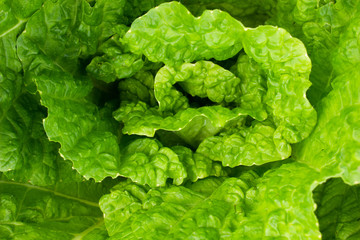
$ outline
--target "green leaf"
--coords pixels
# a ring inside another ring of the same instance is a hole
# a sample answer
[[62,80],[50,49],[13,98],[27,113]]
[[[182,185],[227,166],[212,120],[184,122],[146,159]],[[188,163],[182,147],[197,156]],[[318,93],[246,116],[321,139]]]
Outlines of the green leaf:
[[321,235],[318,229],[318,223],[314,213],[315,207],[311,192],[319,180],[319,174],[305,165],[297,163],[291,163],[269,171],[261,178],[252,172],[245,172],[238,178],[226,178],[225,180],[216,178],[209,178],[185,185],[187,187],[170,185],[164,188],[149,188],[130,183],[122,183],[114,187],[109,195],[103,196],[100,201],[100,206],[105,216],[105,223],[111,239],[247,239],[320,239]]
[[148,189],[132,184],[115,187],[110,195],[105,195],[100,201],[101,208],[105,215],[105,222],[111,239],[121,239],[125,237],[128,239],[138,239],[140,236],[145,239],[184,239],[188,238],[217,239],[222,235],[228,234],[232,224],[243,215],[242,206],[244,203],[245,192],[248,186],[245,182],[239,179],[229,178],[222,183],[215,182],[211,179],[206,179],[201,181],[208,182],[214,187],[212,191],[204,192],[198,192],[182,187],[171,186],[167,188],[152,189]]
[[199,146],[196,152],[201,154],[215,161],[221,161],[223,166],[228,166],[233,167],[241,165],[249,166],[254,165],[260,165],[265,163],[288,158],[291,153],[291,146],[285,141],[277,138],[275,134],[275,126],[270,122],[259,122],[253,121],[251,128],[243,127],[233,130],[229,133],[226,132],[217,136],[206,138]]
[[251,111],[251,116],[260,121],[265,120],[268,116],[266,110],[266,106],[264,102],[264,98],[267,90],[266,77],[264,70],[252,59],[246,55],[241,54],[238,58],[236,64],[232,68],[232,70],[241,80],[240,86],[242,94],[241,93],[240,103],[241,107],[247,110]]
[[[35,12],[41,5],[42,1],[34,1],[34,5],[28,4],[22,5],[17,1],[1,1],[0,6],[2,16],[0,22],[0,95],[0,131],[2,140],[0,143],[0,171],[8,171],[19,167],[18,163],[23,161],[22,152],[26,152],[27,150],[22,151],[22,139],[25,135],[25,139],[29,139],[30,133],[26,133],[26,128],[32,124],[29,116],[31,113],[26,108],[26,101],[20,98],[27,98],[22,95],[22,89],[23,79],[21,75],[22,67],[16,53],[16,37],[23,29],[26,22],[33,12]],[[32,99],[29,99],[29,107],[34,108],[34,104]],[[21,7],[23,7],[23,11],[20,11]],[[38,113],[33,114],[37,115]]]
[[313,68],[310,77],[312,84],[307,94],[311,102],[315,105],[325,96],[331,91],[331,82],[334,76],[333,67],[337,67],[329,60],[338,55],[333,53],[339,42],[339,37],[350,23],[359,15],[360,5],[358,1],[348,0],[329,1],[303,0],[286,0],[284,1],[277,1],[276,8],[271,12],[272,18],[266,22],[269,24],[276,25],[284,28],[294,36],[300,38],[305,44],[312,61]]
[[306,91],[312,83],[308,80],[311,68],[311,63],[304,46],[301,41],[293,37],[283,29],[270,26],[261,26],[254,29],[248,29],[245,34],[244,45],[245,52],[263,67],[267,74],[267,92],[265,98],[265,102],[274,117],[274,121],[277,128],[276,132],[290,143],[295,143],[301,141],[309,135],[316,122],[316,113],[306,97]]
[[216,103],[226,103],[237,102],[241,96],[240,81],[242,81],[229,71],[209,61],[199,61],[194,64],[188,63],[183,64],[178,68],[174,68],[166,66],[160,69],[156,75],[154,84],[155,96],[159,104],[159,110],[165,112],[175,112],[189,107],[187,98],[174,88],[173,85],[178,82],[184,91],[193,96],[197,96],[201,98],[207,98]]
[[184,62],[190,62],[197,60],[214,58],[218,60],[224,60],[233,56],[242,49],[241,37],[244,30],[242,24],[234,19],[228,13],[217,10],[204,12],[201,17],[195,18],[181,3],[173,2],[161,4],[133,22],[130,29],[124,37],[124,41],[132,52],[136,54],[144,54],[150,61],[157,62],[162,62],[170,66],[178,65]]
[[122,81],[120,81],[118,86],[119,90],[120,99],[123,101],[135,102],[140,101],[144,102],[151,106],[156,106],[156,100],[154,94],[154,77],[150,71],[139,71],[131,78],[126,79]]
[[114,132],[116,131],[113,127],[109,116],[102,117],[97,106],[84,98],[90,93],[91,87],[91,83],[86,79],[75,79],[70,75],[54,71],[48,74],[53,78],[52,82],[47,81],[46,75],[37,78],[36,83],[42,99],[42,104],[48,108],[48,116],[44,121],[44,126],[49,139],[61,143],[60,153],[64,158],[72,161],[76,169],[86,178],[93,178],[98,181],[103,179],[108,176],[114,177],[118,175],[118,169],[120,158],[120,152],[117,137]]
[[184,166],[187,172],[188,177],[192,182],[196,182],[197,180],[202,179],[209,176],[227,176],[226,170],[223,169],[221,164],[213,161],[209,158],[203,155],[196,152],[193,152],[188,148],[181,146],[175,146],[170,148],[177,154],[180,161]]
[[108,235],[104,227],[102,215],[98,205],[98,199],[113,185],[108,183],[102,184],[96,184],[92,182],[72,183],[66,184],[58,183],[55,185],[47,187],[40,187],[28,184],[9,181],[3,178],[0,181],[0,233],[3,239],[67,239],[107,239]]
[[144,102],[138,102],[137,104],[131,103],[121,107],[114,112],[115,119],[119,121],[123,121],[125,125],[122,131],[126,134],[131,134],[144,135],[152,138],[157,130],[173,131],[190,145],[197,146],[201,141],[207,137],[212,136],[219,132],[224,127],[242,118],[242,116],[246,115],[246,111],[239,108],[236,108],[232,110],[219,106],[214,106],[197,108],[188,108],[177,113],[173,116],[162,116],[158,110],[154,108],[149,108]]
[[115,25],[117,26],[112,26],[114,35],[109,39],[100,45],[98,51],[99,56],[94,57],[86,68],[87,72],[90,76],[108,83],[115,81],[116,79],[120,79],[127,78],[133,76],[137,72],[144,66],[144,62],[140,55],[136,55],[126,51],[124,47],[121,43],[121,39],[127,30],[129,28],[124,25]]
[[162,3],[170,1],[168,0],[134,0],[130,1],[126,1],[124,12],[125,15],[128,19],[127,24],[131,24],[134,20],[144,14],[151,9],[161,4]]
[[137,183],[150,185],[150,187],[163,186],[165,185],[167,178],[172,178],[174,184],[178,185],[182,184],[187,175],[186,170],[183,165],[179,160],[177,154],[167,147],[162,147],[161,143],[149,138],[135,140],[125,148],[123,153],[124,155],[120,168],[121,174],[128,177]]
[[171,148],[165,147],[158,141],[156,139],[144,138],[137,139],[128,144],[122,153],[123,155],[119,171],[120,174],[129,178],[136,183],[153,187],[165,186],[168,179],[172,179],[172,183],[175,185],[181,185],[185,180],[189,179],[194,182],[209,176],[224,176],[227,174],[220,164],[214,162],[200,154],[194,153],[188,148],[181,146],[175,146]]
[[334,60],[340,66],[336,68],[339,73],[343,68],[342,74],[333,80],[332,85],[333,90],[320,103],[317,107],[319,114],[319,119],[314,131],[304,142],[299,144],[296,148],[295,155],[298,161],[304,162],[313,168],[319,170],[325,177],[341,177],[347,184],[358,184],[360,181],[360,172],[359,168],[360,158],[359,152],[360,146],[360,142],[359,131],[360,127],[358,119],[360,119],[360,96],[359,92],[360,84],[358,80],[360,76],[358,69],[360,61],[359,49],[360,45],[359,40],[360,33],[359,29],[360,23],[360,19],[356,19],[348,28],[346,32],[342,35],[338,51],[342,51]]
[[233,239],[288,239],[290,240],[321,239],[321,235],[318,228],[318,222],[314,213],[316,206],[312,197],[312,191],[318,183],[323,180],[317,172],[303,164],[294,163],[285,164],[278,168],[270,170],[261,177],[255,180],[254,187],[250,189],[246,193],[246,202],[247,206],[246,219],[241,222],[240,229],[235,232]]
[[340,178],[327,180],[327,182],[317,187],[314,191],[314,197],[317,207],[316,214],[319,220],[320,226],[320,230],[323,236],[323,239],[330,239],[353,240],[360,238],[360,204],[359,199],[360,189],[360,185],[350,186],[345,184]]
[[58,145],[54,143],[49,142],[45,133],[42,122],[43,118],[46,116],[44,110],[40,105],[38,98],[28,93],[22,93],[15,99],[2,117],[0,123],[0,132],[2,140],[0,144],[0,170],[3,171],[8,178],[14,180],[21,182],[27,182],[38,185],[49,185],[53,184],[57,181],[78,181],[83,179],[72,170],[70,165],[61,158],[58,153]]
[[[54,3],[48,0],[40,10],[33,15],[26,26],[26,30],[18,39],[18,54],[23,63],[25,74],[28,78],[35,82],[41,97],[41,103],[48,108],[48,116],[44,121],[44,126],[49,139],[61,143],[60,153],[64,158],[72,161],[76,170],[86,178],[93,178],[97,180],[101,180],[108,176],[114,177],[118,175],[118,164],[120,156],[116,133],[116,129],[113,128],[111,116],[101,116],[101,109],[86,99],[92,88],[92,84],[89,78],[83,76],[79,73],[80,59],[85,58],[96,52],[98,41],[101,37],[102,31],[102,8],[98,7],[91,8],[86,1],[63,1]],[[98,6],[104,6],[100,2]]]
[[[163,4],[158,8],[152,10],[143,17],[136,20],[133,25],[125,36],[125,41],[130,46],[130,50],[136,53],[143,53],[153,61],[161,61],[169,65],[161,69],[155,80],[155,96],[159,103],[159,110],[166,112],[187,111],[189,106],[188,100],[172,86],[176,82],[193,96],[206,97],[215,102],[230,102],[235,100],[244,104],[248,114],[259,120],[265,120],[269,113],[275,123],[274,142],[281,154],[280,160],[289,156],[289,143],[296,143],[306,138],[310,133],[316,123],[316,113],[306,97],[306,92],[310,85],[309,76],[311,68],[311,62],[301,41],[292,37],[288,32],[283,29],[270,26],[263,26],[253,29],[248,28],[237,36],[227,35],[235,41],[240,37],[245,51],[252,60],[240,59],[236,72],[247,80],[242,84],[234,80],[219,81],[225,84],[218,88],[211,87],[212,80],[207,87],[206,84],[213,75],[209,69],[220,71],[214,75],[218,78],[228,79],[231,75],[226,70],[222,71],[210,63],[204,61],[193,64],[186,63],[180,66],[181,62],[167,62],[165,51],[169,51],[176,45],[169,45],[169,31],[161,29],[147,33],[147,28],[152,29],[157,28],[158,21],[162,18],[162,9],[174,12],[171,25],[183,27],[182,23],[178,23],[176,16],[183,11],[187,18],[183,21],[193,23],[194,21],[191,15],[185,13],[185,9],[177,3],[173,2],[168,4]],[[142,116],[155,115],[151,118],[145,117],[144,123],[137,112],[136,123],[129,124],[131,117],[131,110],[122,108],[115,113],[116,119],[125,121],[124,133],[153,136],[156,129],[175,131],[168,127],[163,127],[165,120],[152,110],[147,114],[142,111]],[[164,48],[160,53],[159,59],[151,59],[149,55],[156,56],[157,47]],[[136,126],[137,131],[127,130],[130,125]],[[255,84],[249,84],[249,77],[257,80]],[[189,60],[182,58],[186,62],[201,59],[196,57]],[[266,87],[262,80],[265,74],[267,80]],[[140,26],[146,29],[139,36]],[[245,98],[240,97],[241,90],[245,92]],[[162,38],[156,41],[152,34]],[[196,143],[185,140],[195,147]],[[129,105],[139,111],[141,107],[136,107]],[[203,16],[209,13],[212,11],[205,11]],[[199,17],[195,21],[203,19]],[[231,87],[222,87],[228,86],[231,82]],[[173,68],[168,66],[177,65]],[[176,44],[181,43],[180,39]],[[132,47],[136,42],[137,46]],[[176,55],[172,60],[177,59]]]

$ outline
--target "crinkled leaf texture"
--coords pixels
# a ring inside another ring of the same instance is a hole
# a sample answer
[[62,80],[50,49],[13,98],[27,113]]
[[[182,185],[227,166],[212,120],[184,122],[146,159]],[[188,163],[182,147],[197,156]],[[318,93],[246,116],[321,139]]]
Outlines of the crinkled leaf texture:
[[[152,61],[165,63],[166,65],[157,72],[154,85],[155,97],[159,104],[158,108],[150,108],[140,102],[122,105],[114,114],[114,118],[124,123],[123,133],[153,136],[157,130],[174,131],[187,143],[196,148],[204,139],[204,144],[211,148],[216,145],[216,154],[207,154],[212,160],[219,161],[226,156],[237,160],[225,160],[224,165],[231,166],[260,164],[288,158],[291,153],[290,144],[299,142],[308,136],[316,123],[316,113],[306,97],[306,92],[310,85],[309,76],[311,68],[311,62],[301,41],[291,36],[286,30],[272,26],[260,26],[253,29],[244,27],[240,22],[218,10],[214,11],[204,11],[200,17],[195,18],[179,2],[163,3],[134,21],[124,38],[124,42],[132,52],[138,54],[142,53]],[[262,122],[268,118],[274,125],[265,124],[266,133],[257,134],[259,125],[249,130],[241,130],[237,141],[230,141],[233,146],[226,148],[222,137],[214,137],[206,142],[206,138],[217,134],[230,124],[243,120],[245,114]],[[226,48],[232,43],[232,50],[240,51],[242,45],[248,57],[240,56],[234,71],[237,76],[217,65],[207,61],[200,61],[193,64],[188,62],[212,58],[223,60],[216,52],[221,50],[230,54],[226,59],[236,54],[225,50],[223,44]],[[196,108],[190,108],[189,100],[173,85],[177,83],[187,94],[201,98],[207,98],[213,102],[221,105]],[[204,31],[198,22],[203,23],[208,20],[205,36],[197,36]],[[238,117],[230,117],[229,106],[240,113]],[[215,110],[225,124],[219,124],[219,118],[207,113]],[[230,28],[237,32],[233,34],[227,32]],[[202,51],[203,45],[207,45],[208,51]],[[255,148],[261,152],[252,154]],[[256,146],[256,142],[261,142],[260,146]]]
[[334,70],[338,65],[332,63],[331,58],[337,58],[336,48],[338,47],[340,36],[353,21],[359,16],[360,10],[360,2],[355,0],[320,1],[314,0],[284,0],[275,2],[271,12],[269,11],[270,18],[266,21],[268,24],[275,25],[285,28],[294,36],[301,39],[304,43],[307,49],[313,65],[310,77],[312,85],[307,93],[308,98],[310,99],[311,103],[315,105],[332,90],[331,83],[334,78]]
[[159,70],[156,75],[154,86],[155,97],[159,104],[159,110],[162,112],[175,112],[189,107],[188,99],[172,86],[178,82],[184,91],[185,91],[194,97],[207,98],[213,102],[218,103],[228,103],[240,101],[241,96],[240,82],[242,81],[229,71],[209,61],[199,61],[194,64],[188,63],[183,64],[178,68],[174,68],[167,66],[164,67]]
[[111,239],[253,239],[271,239],[275,238],[288,239],[320,239],[321,235],[318,229],[318,223],[314,213],[315,207],[311,191],[315,186],[319,174],[305,165],[297,163],[290,163],[268,172],[263,177],[259,178],[252,172],[245,172],[238,178],[208,178],[186,186],[187,187],[170,185],[164,188],[153,189],[127,182],[122,183],[114,187],[111,193],[101,198],[100,205],[105,217],[105,223]]
[[245,127],[239,128],[233,127],[229,132],[225,132],[220,135],[206,138],[199,146],[196,152],[200,153],[209,158],[216,161],[221,161],[223,165],[233,167],[241,165],[248,165],[248,166],[256,164],[258,165],[273,161],[276,159],[285,159],[289,157],[291,153],[291,146],[287,143],[277,145],[279,141],[277,141],[276,137],[274,124],[268,121],[263,123],[261,122],[254,121],[250,127]]
[[173,184],[178,185],[182,184],[187,179],[193,181],[210,176],[224,176],[227,174],[220,165],[213,162],[208,158],[196,153],[195,154],[188,148],[181,146],[176,146],[172,148],[164,147],[158,140],[147,138],[142,138],[132,142],[123,150],[123,157],[119,171],[123,175],[128,177],[135,182],[141,184],[146,184],[152,187],[165,186],[168,178],[173,179]]
[[144,54],[150,61],[157,62],[163,62],[168,65],[172,66],[180,64],[184,61],[189,62],[197,60],[214,58],[218,60],[224,60],[233,56],[242,49],[241,36],[244,30],[244,26],[229,15],[228,13],[217,10],[211,11],[205,11],[200,17],[196,18],[181,4],[175,1],[170,3],[165,3],[153,9],[133,22],[130,29],[124,37],[124,41],[133,53]]
[[[75,169],[87,179],[94,178],[97,182],[107,177],[126,176],[136,182],[153,186],[163,186],[168,178],[172,178],[175,184],[181,184],[187,177],[187,169],[172,150],[162,147],[161,143],[151,140],[138,140],[126,147],[120,144],[122,138],[117,125],[111,114],[113,110],[114,103],[99,104],[96,95],[97,88],[108,87],[99,81],[111,82],[115,79],[132,76],[142,81],[138,81],[136,86],[143,84],[145,93],[150,93],[153,88],[152,78],[145,74],[133,74],[144,66],[144,71],[148,66],[143,63],[126,74],[120,68],[113,78],[105,72],[98,71],[90,67],[96,63],[89,63],[87,70],[89,74],[99,78],[95,80],[84,74],[83,62],[95,54],[105,54],[106,61],[125,55],[132,59],[138,59],[138,56],[125,52],[119,38],[126,27],[122,25],[126,21],[122,11],[125,7],[124,1],[98,1],[94,6],[90,6],[86,1],[46,1],[41,8],[29,20],[25,30],[17,40],[19,57],[23,64],[25,76],[31,86],[35,84],[41,99],[41,104],[47,108],[47,116],[43,123],[48,138],[52,141],[60,143],[60,154],[63,158],[72,162]],[[211,166],[202,172],[193,169],[190,176],[194,180],[212,175],[223,175],[222,170],[213,170],[213,164],[207,164]],[[139,97],[150,102],[155,100],[150,95],[146,97],[141,93],[127,97]],[[52,157],[56,159],[57,155],[53,154],[43,160],[53,165],[48,158]],[[193,164],[205,162],[197,158]],[[124,62],[122,58],[112,62],[115,66],[117,61]],[[57,151],[57,145],[52,143],[54,151]],[[40,149],[46,153],[52,149]],[[14,161],[6,161],[14,165]],[[42,114],[38,119],[45,118]],[[142,80],[145,75],[148,80]],[[121,87],[125,91],[129,88]],[[195,176],[196,172],[202,175]],[[34,106],[39,107],[37,102]]]
[[102,195],[106,193],[111,186],[111,182],[105,183],[101,183],[86,182],[65,184],[61,183],[52,186],[40,187],[24,183],[10,181],[5,178],[1,178],[0,183],[0,235],[2,239],[59,239],[64,240],[69,239],[79,239],[96,240],[107,239],[108,235],[104,226],[104,222],[98,204],[98,200]]
[[246,116],[246,112],[240,108],[230,109],[219,106],[213,106],[197,108],[189,108],[182,110],[171,116],[162,116],[158,110],[154,108],[149,108],[144,102],[135,103],[131,103],[124,106],[115,111],[114,114],[114,118],[125,123],[123,130],[124,133],[129,134],[135,134],[153,137],[158,129],[175,132],[188,143],[195,146],[207,137],[212,136],[219,132],[224,127]]

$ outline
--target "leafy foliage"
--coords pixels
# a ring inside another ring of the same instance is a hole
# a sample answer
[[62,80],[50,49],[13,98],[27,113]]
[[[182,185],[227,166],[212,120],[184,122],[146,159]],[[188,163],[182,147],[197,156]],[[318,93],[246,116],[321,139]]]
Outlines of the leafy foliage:
[[34,0],[2,0],[0,4],[0,239],[306,239],[341,239],[354,240],[360,237],[358,186],[360,182],[360,75],[358,69],[360,61],[360,2],[353,0],[243,0],[185,0],[179,1],[157,0]]

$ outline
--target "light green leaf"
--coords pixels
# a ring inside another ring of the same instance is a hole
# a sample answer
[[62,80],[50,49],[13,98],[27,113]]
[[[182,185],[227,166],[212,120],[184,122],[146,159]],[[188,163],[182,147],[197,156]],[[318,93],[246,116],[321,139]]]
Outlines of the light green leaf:
[[219,106],[214,106],[197,108],[188,108],[177,113],[173,116],[162,116],[158,110],[154,108],[149,108],[144,102],[139,102],[136,104],[132,103],[121,107],[114,112],[115,119],[119,121],[123,121],[125,125],[122,131],[126,134],[132,134],[143,135],[153,137],[157,130],[173,131],[190,145],[196,146],[205,138],[216,134],[224,127],[240,119],[247,114],[244,110],[237,108],[231,110],[227,108]]
[[160,69],[156,75],[154,84],[155,96],[159,104],[159,110],[165,112],[175,112],[189,107],[187,98],[174,88],[173,85],[178,82],[183,89],[192,96],[197,96],[201,98],[207,98],[216,103],[228,103],[240,101],[239,100],[241,96],[240,81],[242,81],[229,71],[209,61],[199,61],[194,64],[188,63],[183,64],[178,68],[174,68],[166,66]]
[[236,76],[238,76],[241,80],[240,86],[242,95],[241,93],[240,103],[241,107],[247,110],[251,111],[251,116],[260,121],[264,120],[268,117],[268,113],[266,111],[266,106],[264,102],[264,98],[267,90],[266,77],[265,73],[263,69],[261,69],[260,65],[246,55],[240,55],[236,63],[232,68]]
[[100,201],[100,206],[105,216],[105,223],[111,239],[230,239],[321,239],[321,235],[318,229],[318,223],[314,213],[315,207],[311,192],[319,180],[319,174],[305,165],[297,163],[291,163],[269,171],[261,178],[252,172],[245,172],[238,178],[226,178],[225,180],[216,178],[208,178],[185,186],[170,186],[163,188],[155,188],[151,189],[131,183],[123,183],[114,187],[111,194],[103,196]]
[[193,152],[188,148],[181,146],[175,146],[170,148],[177,154],[180,161],[184,166],[187,171],[188,179],[195,183],[198,179],[202,179],[209,176],[226,176],[227,174],[225,170],[223,169],[221,164],[213,161],[209,158],[203,155],[196,152]]
[[291,146],[285,141],[277,138],[275,134],[275,126],[270,122],[258,122],[254,121],[251,127],[243,127],[233,130],[229,133],[226,132],[217,136],[206,138],[199,146],[196,152],[201,154],[215,161],[221,161],[223,166],[235,167],[241,165],[249,166],[254,165],[260,165],[265,163],[288,158],[291,153]]
[[165,186],[167,178],[172,178],[174,184],[178,185],[182,184],[187,175],[187,173],[177,154],[169,148],[161,146],[161,143],[153,139],[145,138],[133,141],[125,148],[123,154],[124,154],[119,171],[123,175],[128,177],[138,184],[148,184],[150,187]]
[[359,202],[360,189],[360,185],[350,186],[345,184],[342,180],[337,178],[328,180],[327,182],[317,187],[314,191],[314,197],[317,207],[316,214],[319,220],[320,226],[320,230],[323,236],[323,239],[356,240],[360,237],[360,200]]
[[277,127],[276,134],[280,134],[284,139],[290,143],[295,143],[301,141],[309,135],[316,123],[316,113],[306,97],[306,92],[310,85],[309,76],[311,68],[311,63],[304,46],[301,41],[293,37],[283,29],[271,26],[261,26],[254,29],[249,29],[246,31],[243,43],[246,54],[260,64],[267,74],[267,92],[265,98],[265,102],[269,109],[268,110],[273,116],[274,122]]
[[3,178],[0,181],[0,234],[3,239],[59,239],[64,240],[69,239],[107,239],[107,233],[104,227],[102,215],[98,205],[98,200],[100,196],[107,192],[111,184],[96,184],[92,182],[73,183],[63,184],[59,183],[53,186],[45,187],[40,187],[28,184],[9,181]]
[[239,179],[231,178],[222,182],[215,182],[211,179],[206,179],[201,181],[207,182],[211,182],[210,186],[214,187],[213,191],[203,192],[198,192],[182,187],[171,186],[167,188],[151,189],[149,190],[133,184],[123,186],[115,187],[110,195],[105,195],[100,201],[101,208],[105,215],[105,222],[111,239],[139,239],[140,237],[144,239],[185,239],[189,238],[202,239],[219,239],[219,237],[228,235],[232,226],[244,213],[242,208],[244,203],[245,192],[248,186],[245,182]]
[[273,169],[265,173],[262,177],[255,180],[254,187],[250,189],[246,192],[246,219],[241,222],[240,229],[235,232],[233,239],[276,239],[299,240],[321,239],[321,235],[318,228],[319,224],[314,213],[316,206],[312,197],[312,190],[315,188],[319,181],[323,181],[317,172],[303,164],[295,163],[283,164],[280,168]]
[[[189,108],[188,99],[172,86],[178,81],[181,87],[193,96],[206,97],[213,101],[218,103],[235,101],[240,103],[240,107],[245,110],[246,114],[258,120],[265,120],[269,114],[275,125],[275,131],[271,133],[273,140],[269,139],[267,145],[271,145],[273,160],[266,160],[262,159],[261,163],[283,159],[290,155],[290,144],[299,142],[308,136],[316,123],[316,113],[306,97],[306,92],[310,86],[309,76],[311,68],[311,62],[301,41],[292,37],[288,32],[283,29],[271,26],[262,26],[253,29],[247,28],[236,36],[229,35],[235,41],[240,38],[246,54],[252,59],[240,56],[236,73],[245,79],[243,83],[236,80],[228,71],[204,61],[193,64],[177,62],[167,62],[165,52],[175,46],[170,44],[167,48],[169,32],[160,27],[157,31],[151,31],[151,33],[165,39],[157,40],[151,35],[147,36],[146,29],[144,36],[139,36],[140,26],[158,29],[158,18],[162,13],[162,9],[175,12],[172,19],[175,25],[183,27],[182,23],[176,21],[176,17],[182,10],[187,17],[184,21],[194,21],[191,15],[185,13],[185,9],[177,3],[173,2],[168,4],[163,4],[158,8],[152,10],[145,16],[136,20],[133,25],[125,36],[125,43],[127,40],[131,51],[155,56],[157,51],[155,45],[165,49],[159,59],[149,59],[155,61],[161,61],[169,65],[161,69],[155,78],[155,96],[159,103],[159,111],[164,112],[162,117],[156,110],[149,110],[145,113],[147,107],[136,105],[123,106],[115,114],[115,118],[125,123],[124,133],[153,136],[156,130],[177,131],[184,126],[174,127],[178,122],[166,114],[177,112],[185,113]],[[217,133],[221,129],[206,135],[196,142],[187,140],[181,135],[185,141],[195,147],[204,139]],[[213,75],[222,80],[221,88],[213,87],[211,80]],[[209,69],[219,70],[214,75]],[[249,159],[252,165],[257,159]],[[141,44],[132,48],[134,43]],[[191,139],[196,139],[195,135],[191,135]],[[196,57],[188,61],[200,59]],[[251,79],[255,79],[254,83],[250,83]],[[187,62],[186,58],[180,59]],[[170,118],[171,122],[165,123]],[[211,11],[205,11],[205,15]],[[264,83],[264,77],[268,79]],[[241,150],[238,144],[237,149]],[[195,21],[203,18],[199,17]]]
[[233,56],[242,49],[241,37],[244,30],[242,24],[234,19],[228,13],[217,10],[204,12],[201,17],[195,18],[184,6],[177,2],[173,2],[161,4],[133,22],[130,29],[124,37],[124,41],[132,52],[136,54],[144,54],[150,61],[157,62],[162,62],[170,66],[178,65],[184,62],[190,62],[197,60],[214,58],[218,60],[224,60]]

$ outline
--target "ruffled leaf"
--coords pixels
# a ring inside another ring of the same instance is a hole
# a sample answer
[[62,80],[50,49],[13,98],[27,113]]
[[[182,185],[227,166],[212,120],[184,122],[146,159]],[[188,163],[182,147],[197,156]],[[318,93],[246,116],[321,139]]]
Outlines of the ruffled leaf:
[[215,106],[198,108],[188,108],[177,113],[173,116],[162,116],[158,110],[154,108],[149,108],[144,102],[138,102],[137,104],[131,103],[119,108],[113,113],[116,120],[124,122],[125,126],[122,130],[124,134],[132,134],[143,135],[153,137],[157,130],[173,131],[190,145],[197,146],[201,141],[207,137],[212,136],[219,132],[224,127],[240,119],[246,115],[246,111],[239,108],[236,108],[232,110],[219,106]]
[[124,41],[132,52],[138,54],[144,54],[150,61],[157,62],[162,62],[170,66],[178,65],[184,62],[190,62],[197,60],[214,58],[218,60],[224,60],[233,56],[242,49],[241,36],[244,29],[241,23],[232,18],[228,13],[217,10],[204,12],[201,17],[195,18],[181,3],[173,2],[161,4],[133,22],[130,29],[124,37]]
[[1,178],[0,183],[0,233],[2,238],[7,239],[38,239],[42,240],[51,239],[67,240],[68,239],[107,239],[108,235],[104,226],[104,221],[98,203],[99,198],[106,193],[113,184],[110,182],[102,184],[95,184],[92,182],[72,183],[66,184],[58,183],[52,186],[42,187],[34,186],[29,184],[14,182]]
[[321,235],[318,229],[318,223],[314,213],[315,207],[311,192],[319,179],[319,174],[305,165],[297,163],[291,163],[270,171],[260,178],[252,172],[245,172],[238,178],[217,179],[211,178],[201,180],[185,187],[170,185],[164,188],[151,189],[131,183],[123,183],[113,188],[111,194],[103,196],[99,203],[105,215],[105,223],[111,239],[140,239],[243,239],[265,239],[269,238],[296,239],[320,239]]
[[224,133],[217,136],[207,138],[201,143],[196,151],[197,152],[215,161],[221,161],[223,165],[233,167],[241,165],[249,166],[254,165],[260,165],[269,162],[274,161],[274,159],[285,159],[289,157],[291,153],[291,146],[285,141],[277,138],[275,134],[275,126],[270,122],[260,123],[262,122],[253,122],[252,126],[248,128],[243,127],[241,128],[232,130],[231,133]]
[[159,110],[165,112],[175,112],[189,107],[187,98],[174,88],[173,85],[178,82],[183,89],[185,91],[191,95],[203,98],[207,98],[216,103],[225,103],[238,102],[241,96],[240,83],[242,81],[229,71],[209,61],[199,61],[194,64],[188,63],[183,64],[178,68],[174,68],[166,66],[160,69],[156,75],[154,84],[155,96],[159,104]]

